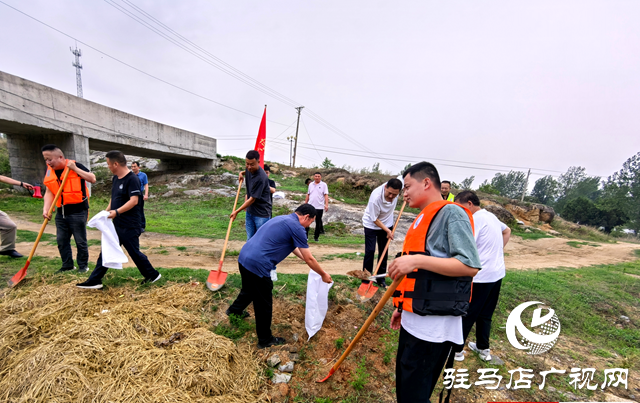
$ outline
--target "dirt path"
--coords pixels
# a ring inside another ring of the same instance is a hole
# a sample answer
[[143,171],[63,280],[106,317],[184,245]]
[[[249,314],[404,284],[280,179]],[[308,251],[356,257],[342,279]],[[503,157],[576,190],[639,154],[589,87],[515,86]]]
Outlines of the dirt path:
[[[505,249],[505,260],[507,269],[532,269],[558,267],[579,267],[602,264],[612,264],[635,260],[634,249],[640,249],[640,245],[621,242],[614,244],[603,244],[592,242],[579,248],[571,247],[566,243],[570,240],[563,238],[545,238],[534,241],[513,237]],[[165,268],[184,267],[209,270],[216,268],[224,241],[202,238],[182,237],[156,233],[144,233],[140,239],[141,246],[154,266]],[[349,248],[316,244],[312,242],[310,246],[312,253],[320,262],[323,268],[331,274],[344,274],[348,271],[360,269],[362,265],[361,257],[354,259],[338,259],[324,260],[329,255],[363,252],[365,247]],[[294,257],[289,257],[277,267],[280,273],[307,273],[309,270],[305,263]],[[36,254],[40,256],[59,257],[57,246],[45,243],[40,244]],[[14,220],[20,229],[38,232],[41,225],[13,216]],[[227,256],[224,271],[237,272],[236,256]],[[244,241],[230,241],[227,253],[239,251],[244,246]],[[95,262],[100,252],[100,246],[90,246],[90,261]],[[32,244],[25,242],[17,244],[17,249],[24,254],[28,253]],[[88,230],[88,239],[100,239],[100,231]],[[397,241],[390,247],[392,256],[402,247]],[[46,228],[46,233],[55,234],[55,227],[51,225]],[[131,260],[126,266],[133,267]]]

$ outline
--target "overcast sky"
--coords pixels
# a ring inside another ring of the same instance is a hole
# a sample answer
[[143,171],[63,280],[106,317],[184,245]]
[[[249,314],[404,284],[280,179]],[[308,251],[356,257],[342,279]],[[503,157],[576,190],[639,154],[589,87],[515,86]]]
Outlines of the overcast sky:
[[[425,159],[436,163],[442,178],[458,181],[475,174],[474,188],[501,168],[484,164],[533,168],[532,183],[544,173],[557,175],[573,165],[586,166],[588,174],[607,176],[619,169],[625,160],[640,151],[640,1],[415,1],[411,2],[365,1],[299,1],[109,0],[131,11],[130,2],[241,72],[304,106],[300,132],[299,165],[312,166],[328,156],[337,166],[370,167],[377,161],[382,169],[397,173],[408,163]],[[219,139],[218,153],[243,156],[254,144],[263,109],[267,103],[267,159],[288,164],[289,148],[272,140],[284,140],[295,131],[296,111],[291,103],[281,102],[224,73],[162,38],[102,0],[1,0],[119,60],[173,84],[254,116],[244,114],[183,92],[117,62],[80,43],[84,98],[133,114]],[[69,47],[74,41],[1,4],[0,70],[70,93],[76,94],[75,72]],[[368,158],[330,153],[328,147],[344,149],[336,151],[376,157]],[[337,130],[322,125],[306,111],[314,112]],[[467,161],[474,169],[449,166],[463,164],[441,160]]]

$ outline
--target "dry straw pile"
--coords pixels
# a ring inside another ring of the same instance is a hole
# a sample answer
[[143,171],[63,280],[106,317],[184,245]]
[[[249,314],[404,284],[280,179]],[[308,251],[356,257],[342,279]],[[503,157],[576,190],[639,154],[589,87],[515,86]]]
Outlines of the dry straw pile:
[[0,305],[0,402],[253,402],[266,400],[265,387],[260,375],[262,370],[258,360],[250,350],[236,345],[231,341],[200,326],[201,307],[207,295],[201,286],[177,285],[137,294],[132,289],[122,288],[99,292],[77,290],[71,283],[63,286],[44,285],[28,291],[10,293]]

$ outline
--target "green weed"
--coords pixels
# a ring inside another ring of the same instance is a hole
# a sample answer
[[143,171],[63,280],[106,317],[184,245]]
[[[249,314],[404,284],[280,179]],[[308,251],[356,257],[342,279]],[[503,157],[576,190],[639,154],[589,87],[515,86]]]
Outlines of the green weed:
[[187,247],[183,246],[176,246],[175,249],[179,251],[186,251],[187,249]]
[[364,356],[359,363],[354,374],[353,379],[349,382],[354,389],[359,391],[364,389],[368,382],[369,374],[367,368],[366,359]]
[[212,331],[217,334],[228,338],[233,340],[237,340],[243,337],[246,333],[251,331],[255,329],[255,325],[250,322],[245,320],[240,316],[233,314],[229,315],[229,325],[222,323],[217,325]]
[[341,338],[336,339],[334,343],[335,343],[335,347],[337,350],[341,350],[343,346],[345,340],[341,336]]

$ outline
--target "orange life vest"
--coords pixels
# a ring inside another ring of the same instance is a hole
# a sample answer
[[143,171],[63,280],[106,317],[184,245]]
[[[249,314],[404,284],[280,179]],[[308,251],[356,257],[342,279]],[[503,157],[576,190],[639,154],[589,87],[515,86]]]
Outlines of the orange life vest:
[[[451,277],[421,269],[416,269],[404,278],[397,288],[393,295],[393,303],[396,308],[424,316],[428,315],[449,316],[464,316],[468,310],[472,289],[472,277]],[[426,242],[431,223],[441,209],[452,202],[447,200],[443,200],[430,203],[416,218],[406,234],[402,254],[417,254],[432,255],[426,248]],[[472,231],[474,227],[472,213],[462,206],[457,205],[465,210],[469,218]]]
[[[75,171],[70,170],[62,193],[60,198],[58,198],[56,205],[59,209],[63,205],[78,204],[83,202],[84,198],[82,190],[82,180]],[[57,176],[52,168],[48,167],[44,180],[44,185],[55,195],[59,189],[60,185],[62,181]],[[89,190],[85,183],[85,191],[86,199],[89,200]],[[66,159],[65,169],[69,161],[76,161]]]

